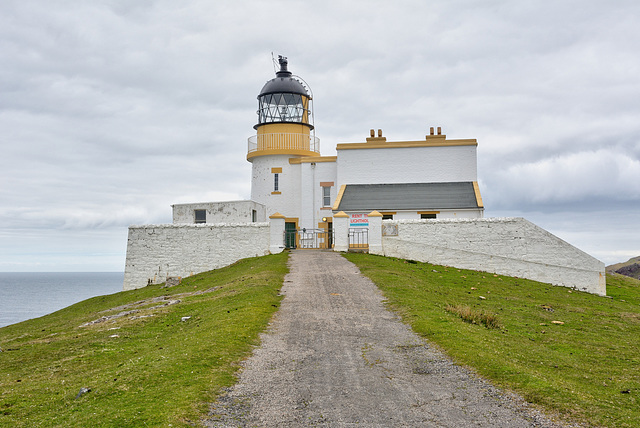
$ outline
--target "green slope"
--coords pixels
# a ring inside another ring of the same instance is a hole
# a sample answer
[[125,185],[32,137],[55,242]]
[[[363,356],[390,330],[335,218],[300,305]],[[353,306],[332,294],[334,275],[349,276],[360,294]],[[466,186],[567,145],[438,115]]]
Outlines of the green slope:
[[[44,317],[1,328],[0,335],[0,426],[23,427],[56,426],[62,427],[189,426],[200,419],[221,388],[233,384],[238,361],[247,356],[282,299],[278,294],[287,270],[286,264],[287,254],[283,254],[243,260],[229,267],[187,278],[180,285],[170,288],[155,286],[90,299]],[[81,388],[91,388],[88,392],[76,398]],[[83,326],[99,319],[103,321]]]
[[[233,384],[239,361],[247,356],[282,299],[278,294],[286,271],[287,253],[243,260],[229,267],[187,278],[178,286],[169,289],[156,286],[90,299],[50,315],[0,329],[0,426],[22,427],[45,426],[196,426],[221,388]],[[417,332],[441,347],[457,361],[471,367],[496,383],[521,393],[525,398],[563,416],[603,426],[620,427],[640,427],[640,282],[619,275],[606,279],[609,299],[531,281],[362,254],[347,254],[384,292],[389,302]],[[465,321],[451,308],[463,308],[479,316],[477,325]],[[499,328],[485,328],[484,316],[495,320]],[[83,324],[118,314],[126,314],[82,327]],[[82,387],[92,390],[76,398]]]
[[[358,265],[363,273],[381,288],[389,303],[416,332],[442,348],[455,360],[474,369],[497,384],[518,392],[528,400],[562,416],[600,426],[621,427],[640,427],[640,281],[618,275],[607,277],[607,298],[527,280],[363,254],[347,254],[347,258]],[[481,323],[474,324],[465,321],[453,311],[452,307],[465,307],[479,315],[491,315],[502,328],[487,328]]]

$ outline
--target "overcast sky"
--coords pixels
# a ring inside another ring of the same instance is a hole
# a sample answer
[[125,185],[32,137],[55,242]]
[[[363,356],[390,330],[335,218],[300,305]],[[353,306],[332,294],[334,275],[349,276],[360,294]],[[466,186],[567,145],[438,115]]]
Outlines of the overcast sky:
[[271,54],[289,57],[289,70],[305,79],[313,91],[316,129],[323,155],[334,155],[336,143],[364,141],[370,128],[382,128],[389,141],[423,139],[431,126],[440,126],[449,139],[477,138],[479,180],[487,217],[522,216],[610,265],[640,254],[640,1],[590,0],[279,1],[113,0],[109,1],[1,0],[0,13],[0,271],[123,271],[128,225],[170,223],[172,203],[248,199],[250,195],[250,163],[246,161],[247,138],[254,133],[258,91],[274,75]]

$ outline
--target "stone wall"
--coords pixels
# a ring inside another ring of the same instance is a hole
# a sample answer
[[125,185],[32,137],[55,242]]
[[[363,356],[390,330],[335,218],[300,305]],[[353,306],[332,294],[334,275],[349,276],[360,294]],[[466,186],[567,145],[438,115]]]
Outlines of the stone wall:
[[541,228],[522,218],[486,218],[480,219],[393,221],[387,220],[383,222],[382,250],[377,253],[389,256],[415,260],[460,268],[477,270],[518,277],[569,287],[601,295],[606,295],[606,281],[603,263]]
[[265,255],[270,253],[270,230],[269,223],[238,223],[236,224],[178,224],[133,226],[129,228],[123,290],[140,288],[152,283],[162,283],[169,277],[175,276],[184,277],[229,265],[243,258]]

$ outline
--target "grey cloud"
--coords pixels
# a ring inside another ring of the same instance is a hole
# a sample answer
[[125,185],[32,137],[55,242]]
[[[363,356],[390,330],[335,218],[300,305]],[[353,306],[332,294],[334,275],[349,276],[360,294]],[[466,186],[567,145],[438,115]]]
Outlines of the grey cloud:
[[[107,234],[126,238],[126,225],[171,221],[171,203],[249,198],[250,166],[246,159],[246,140],[254,131],[257,92],[273,74],[270,53],[288,55],[291,70],[305,79],[313,89],[317,133],[325,155],[334,154],[335,143],[364,140],[370,128],[382,128],[389,140],[421,139],[431,126],[441,126],[449,138],[478,138],[479,179],[489,214],[516,210],[552,224],[548,216],[536,216],[536,212],[571,213],[578,220],[570,238],[579,240],[581,221],[589,238],[604,243],[605,237],[594,232],[583,210],[596,214],[604,203],[623,225],[639,205],[640,113],[640,61],[636,54],[640,33],[635,22],[640,6],[636,1],[553,1],[531,2],[487,1],[319,2],[272,1],[216,2],[191,1],[27,2],[6,0],[0,6],[0,142],[2,149],[0,176],[0,253],[18,267],[34,242],[49,251],[38,253],[44,264],[65,263],[55,248],[77,259],[111,251],[95,251],[81,239],[115,250],[119,256],[87,257],[97,270],[120,270],[124,260],[123,245]],[[632,228],[626,237],[620,235],[618,247],[629,253],[638,237]],[[569,226],[553,223],[553,231],[563,234]],[[618,251],[607,242],[606,255]]]

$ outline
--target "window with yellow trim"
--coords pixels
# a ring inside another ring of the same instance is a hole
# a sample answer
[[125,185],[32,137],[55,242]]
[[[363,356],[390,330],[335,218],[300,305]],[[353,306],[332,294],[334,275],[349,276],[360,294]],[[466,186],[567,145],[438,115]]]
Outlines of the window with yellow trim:
[[323,187],[322,188],[322,193],[323,201],[322,206],[325,207],[331,206],[331,187],[325,186]]

